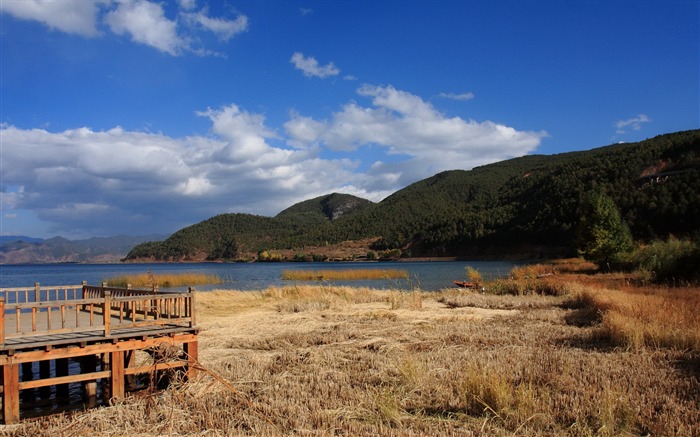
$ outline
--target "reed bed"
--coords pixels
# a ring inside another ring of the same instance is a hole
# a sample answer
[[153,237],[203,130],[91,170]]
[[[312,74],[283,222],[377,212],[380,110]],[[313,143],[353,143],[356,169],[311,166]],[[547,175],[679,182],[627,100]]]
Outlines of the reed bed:
[[220,284],[224,282],[220,277],[216,275],[197,273],[170,273],[154,274],[149,272],[138,274],[120,275],[107,278],[103,280],[108,286],[123,287],[130,286],[136,288],[170,287],[192,286],[206,284]]
[[670,348],[700,353],[700,288],[627,287],[623,289],[589,288],[586,297],[602,317],[601,335],[616,345],[637,351],[644,348]]
[[[700,355],[696,350],[651,343],[640,349],[620,348],[601,335],[604,316],[620,308],[642,319],[653,314],[635,310],[635,299],[649,297],[648,305],[668,305],[659,317],[687,317],[682,326],[693,323],[691,312],[699,310],[695,295],[673,296],[674,290],[619,290],[572,285],[570,296],[490,295],[460,290],[417,294],[317,285],[281,287],[257,292],[222,291],[199,293],[197,302],[200,318],[200,373],[188,383],[130,397],[108,408],[32,420],[0,430],[4,435],[211,435],[404,436],[471,435],[479,436],[546,435],[590,436],[597,435],[700,435]],[[604,312],[595,324],[574,323],[581,311]],[[330,305],[298,305],[295,309],[280,310],[281,306],[327,300]],[[460,305],[448,305],[442,298],[463,299]],[[683,310],[677,307],[685,298],[692,309]],[[403,305],[394,304],[392,295],[406,299]],[[410,303],[420,295],[420,305]]]
[[326,280],[343,280],[347,281],[352,280],[389,279],[405,279],[409,277],[408,271],[399,269],[322,269],[320,270],[286,270],[282,272],[282,280],[299,280],[303,281]]

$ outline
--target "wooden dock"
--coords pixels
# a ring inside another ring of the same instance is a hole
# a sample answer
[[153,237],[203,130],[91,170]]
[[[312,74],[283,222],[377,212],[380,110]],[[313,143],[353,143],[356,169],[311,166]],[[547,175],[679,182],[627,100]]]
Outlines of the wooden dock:
[[[191,376],[197,357],[197,333],[195,313],[195,291],[191,288],[186,292],[166,292],[88,285],[84,283],[79,285],[19,288],[0,289],[0,384],[3,420],[6,425],[20,421],[21,402],[20,391],[58,387],[66,388],[68,384],[83,383],[87,406],[95,405],[97,397],[97,381],[101,382],[104,399],[122,398],[126,393],[127,381],[137,375],[180,369],[185,378]],[[68,363],[70,359],[80,364],[80,372],[70,375]],[[137,364],[136,355],[150,354],[150,362]],[[39,372],[32,372],[33,363],[38,363]],[[170,348],[169,353],[163,353],[163,348]]]

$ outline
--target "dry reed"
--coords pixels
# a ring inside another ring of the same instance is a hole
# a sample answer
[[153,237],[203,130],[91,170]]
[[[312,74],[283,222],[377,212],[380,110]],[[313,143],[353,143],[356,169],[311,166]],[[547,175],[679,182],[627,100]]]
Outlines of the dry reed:
[[407,270],[393,269],[323,269],[321,270],[286,270],[282,272],[282,280],[289,280],[312,281],[317,280],[358,280],[381,279],[404,279],[409,277]]
[[[200,292],[197,303],[200,310],[200,362],[205,370],[187,384],[128,398],[110,407],[76,414],[47,417],[0,430],[5,435],[326,435],[387,435],[391,436],[474,435],[508,436],[513,435],[700,435],[700,356],[696,350],[650,344],[633,352],[612,346],[601,333],[602,326],[571,322],[581,310],[594,307],[605,315],[615,311],[643,318],[654,315],[637,310],[636,299],[649,299],[648,307],[667,305],[659,317],[683,318],[682,327],[697,322],[698,298],[682,290],[683,297],[673,295],[677,290],[610,290],[588,286],[569,287],[577,294],[570,297],[532,296],[496,296],[465,292],[421,293],[419,305],[395,305],[392,295],[411,299],[410,293],[324,286],[298,286],[269,289],[262,292]],[[326,300],[329,306],[299,305],[300,311],[280,310],[281,305]],[[471,304],[492,308],[505,302],[518,310],[475,308]],[[443,298],[464,299],[459,306],[437,301]],[[529,308],[523,303],[531,299],[538,301]],[[690,309],[678,308],[686,298]]]
[[153,288],[154,286],[163,287],[171,287],[190,286],[206,284],[218,284],[223,283],[222,279],[215,275],[196,273],[164,273],[154,274],[149,272],[138,274],[120,275],[107,278],[102,281],[110,286],[125,287],[128,285],[137,288]]

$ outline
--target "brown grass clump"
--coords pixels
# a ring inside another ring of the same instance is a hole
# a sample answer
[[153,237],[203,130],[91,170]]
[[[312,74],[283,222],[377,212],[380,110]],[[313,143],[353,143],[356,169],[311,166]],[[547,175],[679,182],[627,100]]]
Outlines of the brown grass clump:
[[397,269],[324,269],[320,270],[286,270],[282,272],[282,280],[299,280],[303,281],[326,280],[358,280],[381,279],[403,279],[408,278],[408,271]]
[[[274,288],[260,292],[203,292],[198,294],[201,372],[193,381],[164,390],[132,396],[108,408],[32,420],[0,430],[5,435],[301,435],[394,436],[475,435],[479,436],[544,435],[700,435],[700,355],[697,349],[664,346],[659,342],[645,342],[642,348],[618,347],[603,333],[606,316],[617,311],[650,324],[655,315],[638,309],[640,300],[649,299],[647,305],[661,307],[661,319],[677,315],[689,329],[700,303],[690,290],[622,290],[569,285],[570,296],[496,295],[447,290],[433,294],[322,286]],[[324,300],[328,305],[302,304]],[[689,309],[679,308],[684,301]]]
[[154,286],[163,287],[170,287],[191,286],[205,284],[218,284],[223,283],[222,279],[215,275],[196,273],[170,273],[154,274],[150,272],[127,275],[121,275],[107,278],[103,280],[108,286],[119,287],[125,287],[128,285],[135,288],[153,288]]
[[700,352],[700,288],[679,288],[671,289],[647,287],[619,289],[599,289],[591,288],[589,292],[592,304],[602,315],[602,328],[601,333],[613,343],[637,351],[643,348],[671,348],[696,352]]

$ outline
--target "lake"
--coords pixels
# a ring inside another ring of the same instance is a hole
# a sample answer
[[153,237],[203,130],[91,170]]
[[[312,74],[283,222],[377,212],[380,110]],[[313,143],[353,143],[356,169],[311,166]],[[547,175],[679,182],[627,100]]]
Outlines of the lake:
[[508,261],[404,261],[398,262],[304,263],[164,263],[128,264],[49,264],[0,265],[0,288],[33,286],[36,281],[45,286],[79,284],[86,280],[90,285],[98,285],[107,278],[126,274],[155,273],[199,273],[216,275],[223,280],[224,284],[204,285],[197,285],[196,289],[202,291],[214,289],[259,290],[272,286],[288,285],[293,282],[302,283],[305,281],[281,281],[281,273],[285,270],[356,269],[397,269],[409,271],[409,278],[404,280],[322,281],[335,285],[367,286],[380,289],[410,290],[416,288],[426,291],[434,291],[453,286],[452,280],[466,280],[465,266],[470,266],[478,270],[485,280],[506,277],[513,267],[522,264]]

